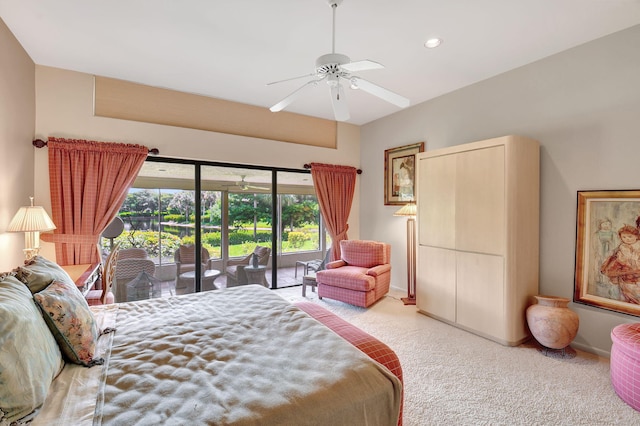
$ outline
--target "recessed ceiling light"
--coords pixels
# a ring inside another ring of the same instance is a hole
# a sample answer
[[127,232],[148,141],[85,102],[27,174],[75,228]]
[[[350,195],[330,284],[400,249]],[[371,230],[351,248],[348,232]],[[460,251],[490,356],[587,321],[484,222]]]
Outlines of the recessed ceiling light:
[[428,39],[424,44],[425,47],[428,48],[435,48],[439,46],[442,42],[443,40],[439,38],[430,38],[432,39]]

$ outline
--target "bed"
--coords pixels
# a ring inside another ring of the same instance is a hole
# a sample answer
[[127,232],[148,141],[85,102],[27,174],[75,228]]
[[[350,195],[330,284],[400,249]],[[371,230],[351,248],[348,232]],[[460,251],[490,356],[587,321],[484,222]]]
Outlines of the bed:
[[[296,425],[393,425],[401,423],[402,384],[397,372],[393,372],[321,323],[328,320],[315,312],[316,319],[259,284],[220,290],[88,308],[93,319],[95,339],[92,350],[70,353],[56,340],[65,356],[64,368],[57,372],[54,360],[51,384],[47,387],[44,402],[21,418],[35,425],[68,424],[80,425],[143,424]],[[14,280],[26,284],[44,315],[54,317],[46,308],[60,302],[46,303],[46,292],[53,292],[66,279],[61,275],[53,278],[43,289],[32,272],[23,270],[15,276],[6,276],[0,282],[0,307],[7,282],[15,287]],[[8,424],[16,418],[2,406],[0,421]]]

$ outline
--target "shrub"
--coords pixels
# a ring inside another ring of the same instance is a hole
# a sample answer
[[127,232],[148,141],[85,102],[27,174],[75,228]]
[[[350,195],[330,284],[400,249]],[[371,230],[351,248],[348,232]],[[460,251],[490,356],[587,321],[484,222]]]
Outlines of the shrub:
[[221,244],[221,233],[219,232],[211,232],[209,233],[204,233],[202,236],[202,240],[203,244],[207,244],[214,247],[219,247]]
[[306,241],[310,239],[309,235],[303,232],[290,232],[289,231],[287,240],[289,243],[290,247],[297,248],[299,248],[303,246],[305,242]]
[[237,230],[230,233],[229,236],[229,245],[240,245],[246,243],[264,243],[271,242],[272,235],[270,231],[258,231],[255,238],[254,237],[253,231],[243,230]]
[[159,233],[155,231],[130,231],[122,233],[114,242],[121,242],[120,249],[131,248],[141,248],[145,249],[149,257],[173,257],[174,252],[179,248],[180,242],[180,238],[171,234],[165,232],[161,233],[162,243],[162,252],[160,254]]
[[164,220],[166,221],[179,222],[183,222],[184,220],[184,215],[176,214],[168,214],[164,216]]

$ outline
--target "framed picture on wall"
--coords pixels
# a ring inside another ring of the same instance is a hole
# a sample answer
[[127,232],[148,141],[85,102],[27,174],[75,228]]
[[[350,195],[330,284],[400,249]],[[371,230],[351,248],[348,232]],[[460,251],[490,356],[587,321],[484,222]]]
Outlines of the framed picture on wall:
[[613,190],[611,191],[578,191],[577,202],[577,226],[574,301],[580,303],[623,313],[640,316],[640,190]]
[[402,205],[415,201],[415,155],[420,152],[424,152],[424,142],[420,142],[414,144],[402,146],[385,150],[384,205]]

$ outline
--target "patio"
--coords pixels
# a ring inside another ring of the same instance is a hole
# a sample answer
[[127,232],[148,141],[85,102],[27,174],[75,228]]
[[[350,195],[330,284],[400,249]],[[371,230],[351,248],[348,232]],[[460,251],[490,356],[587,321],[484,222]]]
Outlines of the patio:
[[[300,286],[302,283],[303,273],[301,268],[298,269],[298,277],[295,276],[295,267],[278,268],[278,284],[277,288],[282,288],[296,286]],[[174,278],[169,280],[164,280],[160,281],[159,285],[161,289],[160,293],[161,297],[168,297],[176,294],[175,289],[176,282]],[[226,276],[223,274],[213,280],[217,289],[226,288]],[[267,268],[266,274],[268,282],[271,282],[271,276],[272,270]],[[209,288],[204,288],[203,291],[210,290]]]

